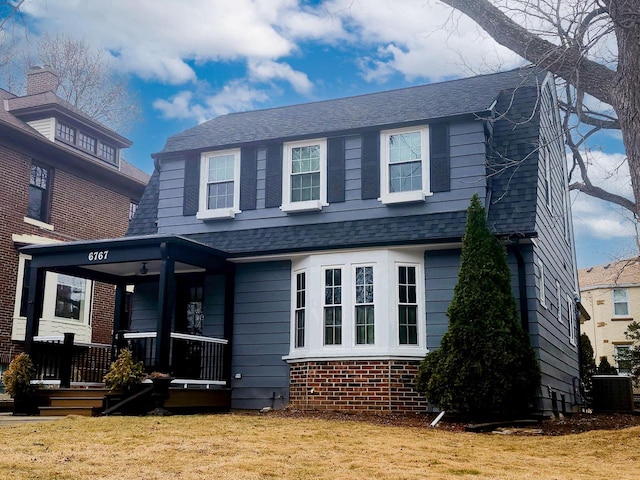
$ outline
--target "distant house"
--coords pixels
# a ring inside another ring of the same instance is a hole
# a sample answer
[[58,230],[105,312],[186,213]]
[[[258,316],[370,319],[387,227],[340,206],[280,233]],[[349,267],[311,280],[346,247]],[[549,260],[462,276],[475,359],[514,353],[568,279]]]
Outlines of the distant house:
[[[156,168],[125,239],[25,248],[40,270],[54,269],[113,283],[122,292],[128,283],[135,285],[131,317],[124,319],[117,304],[113,327],[151,368],[171,372],[180,386],[231,389],[231,408],[285,407],[374,411],[424,411],[428,404],[413,390],[418,364],[428,351],[437,348],[448,327],[447,310],[460,267],[460,251],[470,197],[477,193],[487,208],[489,225],[506,246],[522,322],[540,359],[542,382],[535,408],[548,411],[561,402],[569,411],[582,401],[577,393],[578,366],[576,306],[578,292],[563,142],[553,78],[544,71],[525,69],[360,96],[220,116],[169,138],[163,150],[155,155]],[[28,331],[38,333],[38,314],[29,318]]]
[[[2,268],[0,295],[0,369],[4,369],[14,355],[22,351],[24,344],[31,256],[18,252],[22,246],[120,236],[125,234],[149,177],[122,159],[121,150],[131,145],[129,140],[93,120],[57,96],[58,76],[49,68],[34,68],[28,74],[27,95],[17,96],[0,89],[0,162],[3,172],[0,182],[0,256]],[[43,335],[73,331],[78,342],[92,342],[111,343],[113,287],[71,276],[50,272],[46,277],[45,298],[39,332]]]
[[606,358],[610,365],[615,366],[619,373],[629,373],[630,367],[624,360],[624,353],[632,347],[632,342],[625,337],[625,332],[632,321],[640,320],[640,261],[637,257],[579,270],[578,274],[580,290],[583,305],[591,317],[591,321],[583,323],[581,327],[582,333],[586,333],[590,340],[594,350],[596,365]]

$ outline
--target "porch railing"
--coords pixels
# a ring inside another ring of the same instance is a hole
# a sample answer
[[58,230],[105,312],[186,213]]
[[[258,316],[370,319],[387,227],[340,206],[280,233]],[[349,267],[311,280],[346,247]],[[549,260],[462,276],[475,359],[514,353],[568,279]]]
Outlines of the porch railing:
[[[170,357],[170,372],[175,378],[174,383],[200,383],[226,385],[223,370],[224,350],[229,341],[224,339],[171,332]],[[156,332],[120,332],[118,343],[118,348],[128,348],[136,360],[143,362],[148,372],[155,370]]]
[[42,383],[60,383],[61,386],[66,387],[75,382],[82,383],[101,383],[109,368],[111,360],[111,345],[75,343],[71,334],[52,336],[41,336],[35,337],[31,354],[36,372],[36,381]]

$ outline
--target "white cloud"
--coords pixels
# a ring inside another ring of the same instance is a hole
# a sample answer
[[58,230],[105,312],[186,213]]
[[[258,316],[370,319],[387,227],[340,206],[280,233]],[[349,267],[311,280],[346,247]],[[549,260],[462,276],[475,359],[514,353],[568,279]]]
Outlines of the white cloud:
[[191,91],[182,91],[167,100],[163,99],[157,99],[153,102],[153,106],[156,110],[160,111],[165,119],[192,120],[201,123],[214,117],[237,111],[249,110],[255,108],[256,104],[267,100],[268,96],[265,92],[253,88],[241,81],[232,81],[223,87],[221,91],[214,95],[206,96],[202,99],[196,99]]
[[111,0],[107,2],[86,2],[80,7],[77,0],[32,0],[24,4],[23,12],[37,19],[42,29],[57,29],[74,36],[85,38],[91,43],[110,51],[121,63],[120,67],[144,78],[174,84],[196,79],[189,62],[205,62],[257,58],[272,59],[288,55],[296,48],[295,44],[279,32],[279,27],[269,22],[269,17],[263,16],[267,3],[273,3],[273,18],[277,19],[298,7],[296,1],[282,1],[274,2],[243,0],[209,0],[205,2],[198,0],[182,0],[178,2],[167,0]]
[[312,88],[312,84],[309,80],[306,74],[294,70],[290,65],[267,60],[253,60],[248,62],[248,67],[250,78],[255,81],[266,82],[276,79],[282,79],[290,83],[295,90],[300,93],[308,93]]
[[393,73],[400,73],[411,81],[419,78],[438,80],[453,76],[467,75],[473,72],[494,71],[499,68],[513,68],[522,63],[521,59],[495,42],[468,18],[452,12],[451,8],[435,2],[418,2],[414,0],[370,0],[363,2],[348,0],[334,0],[326,2],[328,11],[341,18],[351,33],[357,33],[359,42],[370,45],[379,45],[377,56],[364,57],[359,63],[365,79],[383,81]]

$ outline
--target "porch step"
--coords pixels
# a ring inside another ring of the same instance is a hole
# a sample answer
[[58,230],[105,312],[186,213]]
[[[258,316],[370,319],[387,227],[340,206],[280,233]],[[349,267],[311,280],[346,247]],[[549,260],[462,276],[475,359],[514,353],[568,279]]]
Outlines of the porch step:
[[41,390],[38,393],[41,398],[40,405],[40,415],[47,416],[62,416],[71,415],[94,416],[99,415],[103,407],[103,400],[106,394],[109,390],[105,388],[58,388]]
[[39,408],[41,416],[66,416],[70,415],[89,416],[99,416],[102,406],[98,407],[82,406],[43,406]]

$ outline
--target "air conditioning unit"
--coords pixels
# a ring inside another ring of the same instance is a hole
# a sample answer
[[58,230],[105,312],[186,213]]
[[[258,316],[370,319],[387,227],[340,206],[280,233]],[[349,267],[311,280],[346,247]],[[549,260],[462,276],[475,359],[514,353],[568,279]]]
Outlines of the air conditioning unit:
[[593,412],[597,413],[609,412],[626,413],[633,412],[634,406],[632,381],[631,377],[622,375],[594,375],[592,379]]

